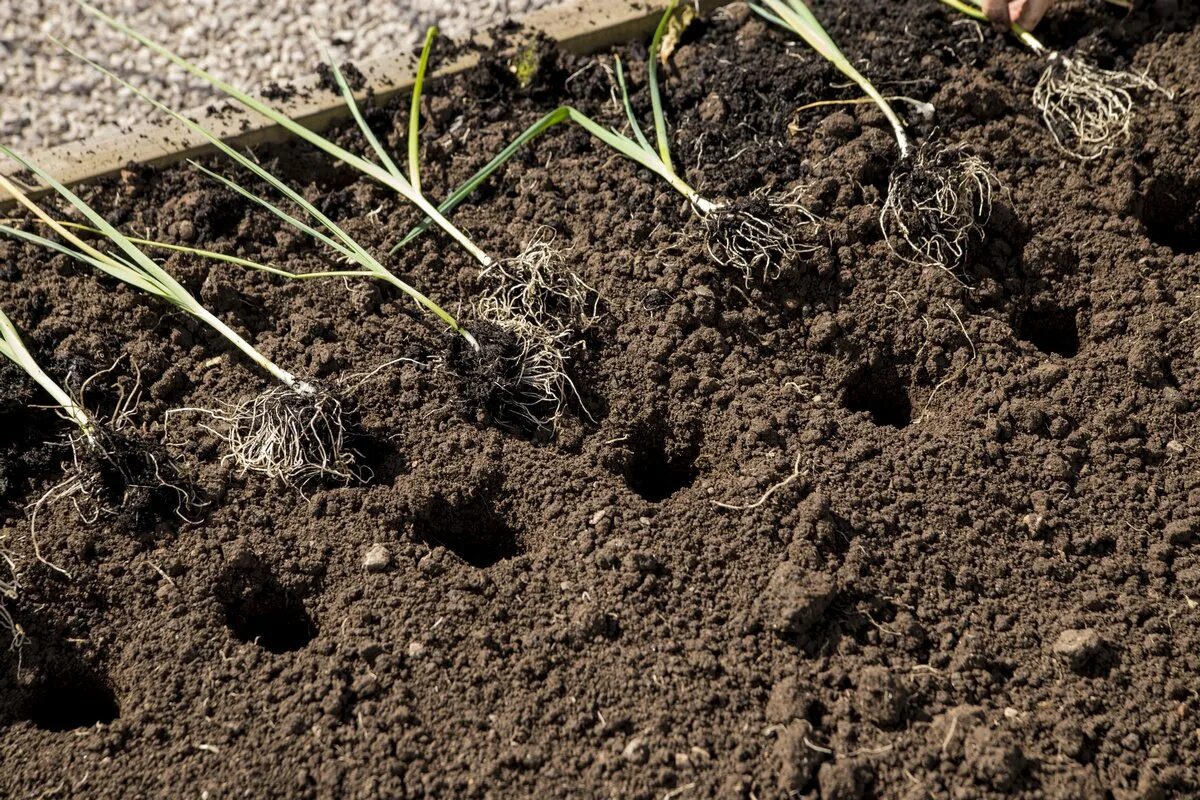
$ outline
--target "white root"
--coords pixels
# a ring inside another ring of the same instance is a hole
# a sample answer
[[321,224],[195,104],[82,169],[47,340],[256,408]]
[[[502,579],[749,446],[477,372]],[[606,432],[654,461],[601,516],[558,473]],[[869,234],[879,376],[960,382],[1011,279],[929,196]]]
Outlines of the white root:
[[880,223],[888,248],[903,260],[921,266],[935,266],[952,271],[963,264],[972,236],[982,238],[985,226],[991,215],[993,195],[1000,187],[999,180],[983,160],[955,146],[947,147],[925,143],[910,156],[911,162],[897,169],[890,178],[887,196],[880,215]]
[[509,355],[505,355],[496,376],[492,394],[498,402],[501,417],[514,416],[518,422],[537,428],[553,429],[562,417],[571,398],[578,399],[578,394],[567,370],[571,351],[574,332],[569,329],[554,331],[546,327],[532,323],[520,316],[519,310],[505,303],[503,296],[486,296],[474,304],[475,315],[479,320],[491,323],[514,337],[518,347]]
[[[693,203],[703,222],[708,255],[719,265],[736,267],[742,271],[748,286],[756,275],[769,282],[778,278],[789,261],[798,256],[816,252],[819,248],[804,241],[794,233],[794,227],[809,227],[815,230],[819,225],[819,219],[798,201],[799,189],[780,197],[769,197],[764,189],[754,193],[744,208],[731,204]],[[785,214],[797,218],[782,226],[777,220]],[[764,200],[766,213],[756,213],[750,209],[763,206]]]
[[800,466],[804,451],[800,450],[795,457],[791,473],[783,479],[768,487],[755,501],[745,504],[734,504],[726,502],[713,500],[713,505],[726,510],[743,511],[754,509],[764,505],[769,499],[773,495],[807,474],[807,470],[802,470]]
[[552,430],[561,418],[570,399],[579,399],[577,390],[569,375],[570,351],[583,345],[575,341],[576,334],[592,325],[600,317],[597,293],[577,274],[568,267],[562,253],[553,247],[553,233],[543,228],[528,242],[519,256],[492,263],[481,271],[479,276],[491,285],[485,295],[473,304],[474,316],[481,321],[490,323],[514,337],[518,348],[504,357],[493,388],[502,416],[512,414],[521,423]]
[[[176,512],[182,516],[184,510],[197,503],[195,493],[166,454],[139,440],[134,431],[133,417],[140,399],[140,372],[134,365],[135,380],[128,390],[121,388],[108,418],[94,417],[86,430],[81,429],[68,438],[72,459],[64,479],[47,490],[31,506],[29,511],[31,540],[36,558],[57,571],[67,573],[42,557],[37,536],[37,518],[43,508],[69,499],[82,521],[89,525],[103,518],[116,517],[136,494],[168,490],[176,495]],[[83,396],[91,382],[113,370],[111,366],[84,381],[77,393],[76,404],[83,408]],[[114,496],[114,490],[120,490],[120,496]]]
[[0,632],[8,636],[10,640],[10,649],[20,650],[24,640],[24,632],[12,617],[5,604],[5,600],[14,600],[18,597],[19,583],[16,564],[9,554],[0,548],[0,566],[9,573],[6,579],[0,571]]
[[582,331],[599,319],[598,296],[594,289],[566,265],[564,253],[553,246],[555,235],[547,228],[542,228],[525,246],[520,255],[494,262],[481,270],[480,277],[493,285],[490,295],[496,297],[503,296],[503,304],[511,309],[512,313],[528,323],[552,329],[577,328]]
[[343,406],[337,398],[302,381],[292,386],[277,386],[257,395],[218,410],[202,409],[178,409],[173,412],[196,411],[206,414],[218,423],[218,427],[204,426],[226,443],[229,451],[225,458],[234,462],[243,474],[252,472],[276,479],[288,486],[299,486],[314,480],[349,481],[358,477],[355,464],[356,453],[348,447]]
[[1128,139],[1134,106],[1133,91],[1164,91],[1155,81],[1143,74],[1102,69],[1078,58],[1070,58],[1060,53],[1051,52],[1047,55],[1049,63],[1034,90],[1033,101],[1060,150],[1080,160],[1092,160],[1117,146],[1118,139]]

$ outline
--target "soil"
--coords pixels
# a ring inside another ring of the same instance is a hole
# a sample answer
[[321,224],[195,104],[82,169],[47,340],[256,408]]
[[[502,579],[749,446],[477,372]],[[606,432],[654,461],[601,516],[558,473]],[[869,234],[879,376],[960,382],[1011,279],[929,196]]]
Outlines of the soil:
[[[897,151],[880,116],[867,106],[797,108],[851,93],[828,65],[735,5],[689,27],[663,76],[677,159],[695,185],[714,199],[802,190],[822,224],[822,247],[767,283],[713,264],[682,201],[653,176],[566,127],[546,133],[454,217],[490,253],[513,254],[545,225],[602,302],[603,318],[586,332],[571,373],[582,398],[549,440],[498,426],[454,374],[439,327],[391,290],[361,281],[291,282],[173,255],[164,263],[212,309],[285,367],[339,390],[355,405],[368,484],[291,490],[234,470],[197,413],[270,386],[235,350],[187,317],[64,260],[13,242],[0,243],[2,304],[55,375],[74,362],[141,376],[140,433],[166,441],[207,504],[180,516],[89,524],[65,504],[42,510],[35,560],[25,508],[63,475],[65,424],[23,388],[0,404],[1,544],[17,561],[21,594],[8,604],[27,641],[0,656],[0,795],[7,797],[482,797],[1159,798],[1200,796],[1200,580],[1198,435],[1200,274],[1200,33],[1194,6],[1173,17],[1079,0],[1057,4],[1038,35],[1108,66],[1143,68],[1176,94],[1143,98],[1127,145],[1086,165],[1060,156],[1028,103],[1041,66],[1015,45],[925,0],[890,1],[871,14],[851,0],[826,0],[816,9],[856,63],[866,64],[883,91],[931,101],[938,110],[916,133],[960,143],[992,162],[1004,186],[981,245],[958,273],[912,265],[888,253],[877,220]],[[441,197],[541,114],[566,101],[618,127],[623,122],[600,58],[552,54],[525,88],[496,62],[428,89],[423,151],[426,190]],[[85,195],[124,228],[308,271],[329,265],[310,243],[185,167],[129,171]],[[295,144],[256,152],[374,252],[383,254],[418,218],[400,199]],[[389,261],[399,274],[457,311],[481,288],[475,264],[444,236],[428,234]],[[402,152],[407,98],[367,115],[393,152]],[[644,44],[620,49],[646,120]],[[361,151],[361,138],[346,127],[336,136]]]

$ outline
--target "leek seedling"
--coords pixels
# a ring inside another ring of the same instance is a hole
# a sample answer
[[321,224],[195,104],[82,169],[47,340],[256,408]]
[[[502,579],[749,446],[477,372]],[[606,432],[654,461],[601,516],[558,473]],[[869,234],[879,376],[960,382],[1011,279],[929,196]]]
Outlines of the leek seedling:
[[[525,244],[519,256],[481,264],[479,276],[488,288],[471,305],[473,315],[483,326],[492,326],[503,334],[498,337],[487,336],[493,352],[458,353],[466,368],[489,387],[481,398],[495,407],[502,421],[514,415],[519,423],[552,430],[565,410],[567,397],[580,398],[567,369],[576,329],[584,330],[598,318],[596,292],[567,266],[562,253],[552,247],[553,237],[541,231]],[[409,182],[420,194],[420,99],[438,29],[431,27],[426,34],[415,78],[408,125]],[[399,181],[405,178],[368,125],[340,68],[322,45],[322,52],[358,127],[383,164]]]
[[[648,64],[648,79],[656,143],[651,145],[635,115],[620,59],[615,60],[615,72],[632,138],[602,125],[571,106],[561,106],[538,120],[451,194],[438,208],[447,214],[460,204],[525,145],[550,128],[565,122],[574,123],[623,156],[653,172],[687,200],[702,222],[706,249],[716,263],[740,268],[748,282],[757,273],[767,279],[776,278],[789,259],[818,249],[804,243],[790,231],[791,225],[780,225],[773,219],[784,212],[794,212],[802,225],[815,226],[817,219],[796,200],[795,193],[779,198],[770,198],[763,192],[739,201],[715,202],[703,196],[680,175],[673,161],[658,77],[658,63],[664,37],[680,1],[672,0],[660,20],[650,44]],[[406,235],[392,251],[399,250],[429,228],[434,220],[426,219]]]
[[[769,21],[793,32],[861,88],[880,109],[891,126],[900,151],[901,163],[891,176],[880,220],[885,238],[891,251],[910,263],[954,269],[964,261],[972,234],[982,238],[984,225],[990,216],[993,190],[999,186],[998,179],[980,158],[968,154],[960,147],[939,145],[927,142],[916,148],[911,145],[903,122],[888,101],[858,69],[854,67],[802,0],[756,0],[750,8]],[[901,242],[905,248],[898,249],[895,242]]]
[[72,247],[8,226],[0,225],[1,233],[68,255],[142,292],[164,300],[209,326],[280,383],[281,385],[223,411],[208,412],[226,427],[221,435],[229,445],[231,458],[245,471],[259,472],[294,485],[316,478],[350,479],[354,474],[354,454],[346,446],[345,422],[340,402],[329,393],[278,366],[207,309],[175,279],[78,196],[38,165],[0,144],[0,150],[49,185],[122,252],[119,256],[100,251],[60,224],[11,181],[0,174],[0,186]]
[[[174,500],[177,512],[195,500],[188,482],[161,445],[144,441],[130,431],[132,416],[138,400],[137,387],[121,396],[111,417],[105,421],[87,411],[81,402],[44,371],[26,347],[16,327],[4,312],[0,310],[0,354],[21,369],[51,397],[60,415],[74,426],[75,431],[66,438],[72,454],[72,465],[64,479],[50,489],[33,505],[30,525],[35,531],[37,513],[45,504],[67,500],[72,501],[82,517],[90,524],[102,516],[112,517],[128,509],[135,515],[152,501],[154,495],[164,491]],[[79,398],[86,392],[91,377],[80,387]],[[0,584],[0,594],[14,588]],[[7,189],[4,178],[0,175],[0,185]],[[37,551],[36,534],[33,545]]]
[[[1047,65],[1034,89],[1032,100],[1059,149],[1067,154],[1084,161],[1095,159],[1116,146],[1119,139],[1128,139],[1134,105],[1133,93],[1140,91],[1165,91],[1147,75],[1124,71],[1103,69],[1080,58],[1073,58],[1048,48],[1030,33],[1014,23],[1010,31],[1035,55],[1046,59]],[[988,20],[976,0],[941,0],[944,4],[978,20]]]
[[[503,314],[519,312],[520,307],[486,301],[475,305],[480,322],[500,327],[505,335],[485,337],[490,347],[501,352],[483,353],[479,341],[450,315],[397,278],[289,188],[193,122],[93,64],[208,139],[210,143],[302,206],[336,241],[228,180],[209,174],[325,244],[339,250],[346,259],[363,267],[364,273],[397,286],[443,320],[472,347],[460,355],[475,373],[481,364],[502,365],[502,371],[489,377],[489,402],[503,419],[512,412],[519,418],[550,427],[561,415],[573,388],[565,371],[546,371],[545,364],[567,364],[564,342],[571,337],[570,320],[559,320],[551,329],[528,318],[507,318]],[[537,285],[512,283],[520,277],[556,275],[557,286],[578,288],[576,308],[584,309],[590,289],[567,269],[560,255],[534,241],[518,257],[499,261],[488,255],[441,215],[420,191],[417,132],[420,92],[436,30],[428,32],[420,61],[409,133],[410,176],[404,175],[368,126],[340,69],[322,45],[322,52],[354,118],[381,164],[377,164],[350,152],[140,34],[81,0],[80,5],[89,13],[205,81],[245,107],[264,116],[339,161],[400,194],[427,214],[480,264],[482,277],[493,279],[503,276],[507,281],[496,289],[497,294],[515,291],[531,294],[538,292]],[[531,358],[541,367],[524,362]]]

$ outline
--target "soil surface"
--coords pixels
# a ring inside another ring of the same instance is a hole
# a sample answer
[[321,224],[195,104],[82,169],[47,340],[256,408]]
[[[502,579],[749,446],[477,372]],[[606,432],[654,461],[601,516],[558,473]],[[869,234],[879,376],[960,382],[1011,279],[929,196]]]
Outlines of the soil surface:
[[[570,128],[549,131],[453,216],[489,253],[511,256],[547,225],[572,266],[599,295],[603,317],[583,335],[570,369],[580,395],[552,439],[498,426],[453,373],[440,327],[389,288],[360,281],[293,282],[174,255],[167,268],[281,365],[333,388],[356,407],[366,485],[308,487],[304,494],[234,470],[198,413],[270,387],[252,365],[195,321],[62,258],[13,242],[0,242],[0,299],[51,373],[74,381],[116,365],[85,394],[91,408],[108,411],[141,375],[133,430],[167,443],[207,504],[86,522],[67,502],[40,509],[35,552],[26,508],[64,477],[66,428],[17,372],[0,371],[1,546],[14,557],[21,589],[8,604],[27,641],[0,656],[0,795],[7,797],[535,797],[1106,798],[1125,800],[1200,796],[1200,472],[1197,468],[1200,334],[1200,33],[1195,9],[1173,17],[1079,0],[1059,4],[1038,32],[1046,43],[1112,66],[1145,69],[1175,96],[1142,97],[1128,144],[1089,164],[1061,157],[1029,104],[1042,65],[1015,45],[926,0],[879,4],[826,0],[815,9],[885,93],[932,101],[937,115],[916,125],[917,138],[960,142],[992,162],[1003,184],[986,236],[958,273],[914,266],[890,254],[877,222],[897,148],[871,106],[797,108],[855,93],[807,49],[733,5],[690,26],[663,73],[677,161],[699,190],[716,199],[796,191],[822,220],[817,249],[768,283],[712,263],[687,205],[658,179]],[[606,69],[612,59],[547,54],[526,88],[496,61],[428,90],[422,140],[426,190],[441,197],[544,112],[566,101],[617,127],[624,123]],[[311,271],[331,262],[298,234],[186,167],[129,172],[84,194],[122,228]],[[418,218],[399,198],[296,144],[256,152],[374,252],[383,254]],[[427,234],[387,263],[451,310],[465,309],[482,287],[474,261],[444,236]],[[381,138],[401,154],[408,100],[368,113]],[[640,115],[649,120],[643,44],[622,49]],[[336,137],[362,151],[362,137],[346,127]]]

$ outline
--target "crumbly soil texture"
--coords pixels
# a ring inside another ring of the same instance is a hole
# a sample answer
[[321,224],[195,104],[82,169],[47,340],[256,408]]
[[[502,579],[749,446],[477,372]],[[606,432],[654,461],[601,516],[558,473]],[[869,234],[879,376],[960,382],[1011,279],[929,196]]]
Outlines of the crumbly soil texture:
[[[1200,101],[1200,34],[1195,7],[1123,9],[1081,0],[1058,3],[1038,32],[1047,44],[1111,68],[1146,70],[1172,94],[1139,95],[1128,142],[1089,164],[1062,156],[1029,103],[1043,65],[1016,44],[929,2],[826,0],[813,7],[884,93],[932,102],[929,120],[901,99],[917,138],[959,143],[992,163],[1003,185],[985,233],[957,272],[914,266],[889,252],[877,221],[897,152],[885,122],[870,105],[806,106],[855,96],[840,74],[737,4],[694,22],[661,72],[677,164],[701,191],[716,200],[796,193],[821,220],[814,253],[794,257],[773,281],[715,264],[704,247],[701,222],[665,184],[570,127],[545,133],[454,214],[454,220],[497,257],[547,234],[600,299],[602,316],[571,349],[572,405],[552,437],[498,424],[435,322],[385,285],[346,280],[295,282],[172,254],[163,263],[220,316],[283,366],[338,392],[352,410],[365,484],[288,487],[236,471],[203,413],[270,387],[264,375],[194,320],[62,258],[15,242],[0,243],[1,301],[53,375],[114,370],[93,387],[141,376],[133,431],[165,444],[198,489],[195,506],[86,521],[69,503],[44,505],[32,533],[27,509],[69,469],[65,424],[14,371],[1,371],[0,545],[16,564],[17,597],[4,600],[25,640],[0,654],[0,795],[5,797],[580,798],[1184,798],[1200,796],[1200,416]],[[502,56],[426,90],[422,131],[423,185],[440,198],[539,116],[565,101],[619,128],[608,53],[578,58],[542,45],[531,82],[519,87]],[[123,229],[312,272],[333,260],[261,210],[181,165],[156,171],[132,168],[84,195]],[[255,153],[381,257],[419,218],[399,197],[295,143]],[[386,261],[402,277],[464,317],[484,286],[470,257],[433,232]],[[392,152],[402,153],[408,98],[366,114]],[[639,114],[649,123],[644,42],[621,47]],[[333,136],[361,152],[364,141],[347,126]]]

